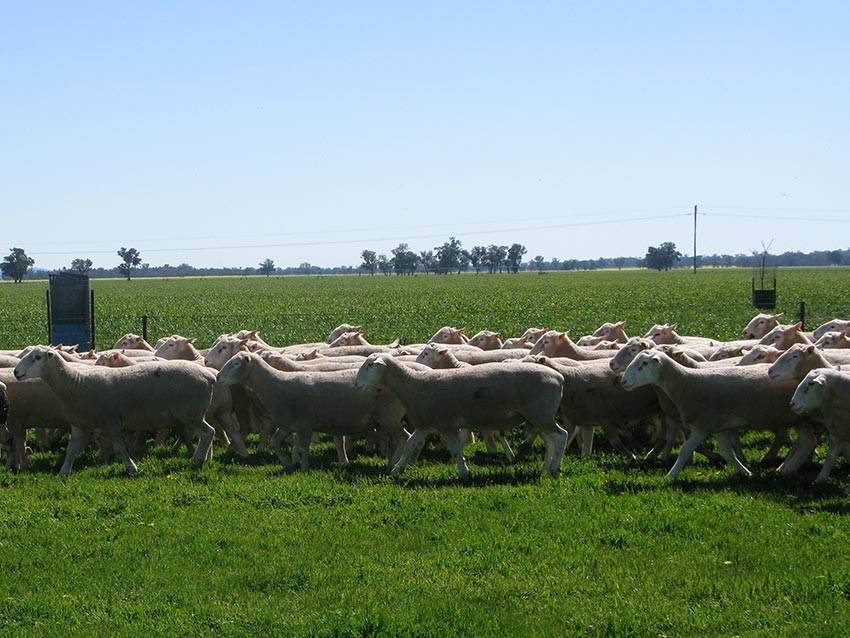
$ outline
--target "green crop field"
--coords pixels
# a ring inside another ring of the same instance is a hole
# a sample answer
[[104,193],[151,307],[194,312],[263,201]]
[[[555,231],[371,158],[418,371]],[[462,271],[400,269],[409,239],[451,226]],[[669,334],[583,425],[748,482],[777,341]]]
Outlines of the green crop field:
[[[825,445],[796,477],[781,477],[757,460],[771,442],[763,433],[749,433],[743,441],[754,476],[744,480],[731,469],[697,457],[675,484],[666,481],[664,464],[628,460],[610,451],[602,436],[591,458],[568,452],[560,479],[539,476],[543,444],[520,450],[516,464],[487,456],[480,442],[466,449],[473,478],[461,482],[445,451],[433,447],[398,480],[387,477],[382,460],[362,453],[346,466],[338,465],[332,443],[318,444],[307,475],[283,469],[269,452],[242,461],[225,456],[217,443],[214,460],[194,471],[185,452],[155,445],[139,461],[139,478],[126,478],[121,464],[98,465],[95,450],[82,454],[67,480],[55,477],[64,450],[31,453],[31,468],[16,474],[0,468],[0,636],[485,636],[844,636],[850,631],[850,536],[847,463],[839,463],[826,486],[811,485],[825,454]],[[584,272],[490,276],[356,277],[94,281],[97,345],[104,349],[126,332],[140,332],[146,315],[149,340],[175,333],[196,337],[201,348],[222,332],[256,327],[270,343],[321,340],[340,322],[361,323],[370,342],[424,340],[442,325],[495,329],[510,337],[532,326],[567,329],[576,337],[609,320],[627,319],[629,334],[643,334],[653,322],[677,321],[683,333],[733,339],[752,315],[750,271],[704,270],[698,273]],[[778,309],[796,322],[803,300],[808,329],[835,315],[850,316],[850,268],[779,270]],[[0,349],[47,341],[45,283],[0,284]],[[520,431],[510,439],[519,448]]]

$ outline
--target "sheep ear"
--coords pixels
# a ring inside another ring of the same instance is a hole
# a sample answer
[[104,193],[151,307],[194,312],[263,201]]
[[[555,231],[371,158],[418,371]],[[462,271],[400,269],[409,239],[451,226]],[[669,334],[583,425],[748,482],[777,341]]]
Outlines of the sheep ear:
[[670,329],[674,331],[677,330],[678,325],[679,324],[675,323],[671,325],[670,324]]
[[783,317],[784,315],[784,311],[783,313],[779,313],[774,315],[770,315],[770,318],[774,320],[777,320]]
[[195,338],[193,337],[191,338],[186,339],[186,343],[191,344],[192,344],[195,342]]
[[617,322],[617,324],[616,325],[621,328],[623,328],[626,326],[627,322],[627,320],[622,320],[624,321]]
[[796,331],[801,331],[803,330],[803,326],[802,322],[799,322],[794,325],[795,332]]
[[815,351],[816,347],[817,346],[811,345],[810,345],[805,348],[805,352],[808,354],[812,354]]
[[47,358],[49,358],[51,359],[55,357],[56,356],[54,351],[52,350],[48,350],[46,353]]
[[248,342],[249,344],[249,339],[244,339],[240,341],[240,346],[244,346],[247,347]]
[[390,343],[387,347],[389,348],[398,349],[400,346],[400,338],[396,338],[395,340]]
[[656,353],[651,356],[651,360],[655,361],[660,363],[662,360],[661,355],[660,353]]
[[114,352],[112,355],[112,358],[117,361],[118,361],[120,356],[118,352]]

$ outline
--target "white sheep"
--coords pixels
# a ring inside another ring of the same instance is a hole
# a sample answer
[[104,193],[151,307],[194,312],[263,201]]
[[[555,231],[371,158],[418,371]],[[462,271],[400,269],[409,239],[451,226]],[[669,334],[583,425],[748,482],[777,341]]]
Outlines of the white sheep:
[[746,475],[752,474],[736,456],[732,446],[731,431],[746,427],[775,430],[798,424],[799,418],[789,410],[789,403],[795,387],[794,383],[772,381],[762,366],[710,368],[693,369],[682,367],[662,352],[646,351],[639,353],[625,371],[621,382],[628,391],[647,385],[655,385],[662,389],[678,410],[681,424],[691,431],[667,477],[676,478],[692,457],[695,448],[710,435],[714,435],[724,458],[740,472]]
[[340,436],[367,436],[377,426],[388,435],[393,451],[391,461],[396,458],[408,436],[400,424],[405,409],[386,389],[379,388],[365,394],[355,388],[354,381],[357,371],[353,369],[334,372],[282,372],[271,367],[258,354],[242,352],[232,357],[219,373],[218,380],[224,385],[242,384],[252,389],[268,410],[278,427],[271,440],[273,449],[284,464],[290,464],[281,447],[281,442],[287,434],[294,431],[302,472],[309,469],[308,447],[314,431]]
[[748,323],[742,331],[742,339],[759,339],[765,336],[771,330],[780,324],[779,319],[783,317],[784,313],[773,314],[759,313]]
[[562,375],[546,367],[527,364],[474,366],[441,370],[423,371],[412,369],[386,355],[370,355],[357,373],[356,386],[367,391],[384,385],[401,401],[414,431],[392,472],[395,476],[403,472],[418,446],[431,431],[442,436],[455,459],[461,478],[468,477],[469,469],[463,456],[459,433],[460,428],[503,430],[525,421],[539,430],[547,445],[547,455],[542,469],[556,476],[559,472],[568,434],[554,421],[561,399]]
[[333,330],[331,332],[327,339],[327,343],[329,344],[336,340],[339,336],[346,332],[362,332],[362,326],[355,326],[350,324],[344,323],[338,326]]
[[481,330],[468,340],[468,344],[487,351],[501,349],[504,345],[500,337],[501,335],[497,332],[486,330]]
[[428,341],[444,344],[466,344],[469,340],[465,333],[466,329],[465,328],[459,329],[449,326],[444,326],[437,331]]
[[71,366],[53,351],[45,348],[34,348],[14,369],[16,379],[42,378],[58,396],[72,425],[70,441],[60,475],[68,475],[82,443],[84,430],[104,432],[112,438],[114,448],[129,474],[137,474],[137,468],[126,449],[124,431],[145,431],[184,426],[199,435],[200,443],[194,455],[194,464],[200,468],[210,453],[214,429],[205,420],[204,416],[212,397],[215,375],[203,367],[182,361],[141,363],[125,368],[108,369],[95,366]]
[[846,320],[838,318],[835,318],[821,325],[812,332],[812,339],[815,340],[820,339],[826,332],[839,331],[846,331],[850,326],[850,320]]
[[775,362],[784,351],[778,349],[772,346],[768,346],[757,344],[740,357],[736,365],[743,366],[757,364],[771,363]]
[[587,361],[597,359],[607,359],[612,357],[616,352],[609,350],[601,351],[597,351],[586,348],[580,347],[570,340],[568,332],[561,332],[552,330],[548,332],[539,339],[531,350],[529,354],[542,354],[548,357],[568,357],[576,360]]
[[113,350],[144,350],[152,353],[155,349],[141,336],[131,333],[127,333],[119,339],[113,347]]
[[818,410],[823,416],[824,424],[829,434],[829,446],[826,458],[821,471],[814,481],[821,484],[827,480],[839,454],[843,454],[850,459],[850,393],[850,374],[838,370],[822,368],[810,371],[795,390],[791,402],[791,409],[798,414],[807,414]]
[[597,330],[592,333],[591,337],[601,337],[605,340],[611,341],[615,341],[619,343],[626,343],[629,339],[624,330],[627,320],[616,322],[607,322],[602,324]]
[[795,343],[808,344],[812,343],[806,334],[802,331],[802,322],[798,322],[797,324],[779,325],[770,330],[758,343],[762,345],[769,345],[781,350],[786,350]]
[[814,343],[818,348],[835,350],[840,349],[850,349],[850,338],[848,338],[846,333],[842,331],[827,331]]

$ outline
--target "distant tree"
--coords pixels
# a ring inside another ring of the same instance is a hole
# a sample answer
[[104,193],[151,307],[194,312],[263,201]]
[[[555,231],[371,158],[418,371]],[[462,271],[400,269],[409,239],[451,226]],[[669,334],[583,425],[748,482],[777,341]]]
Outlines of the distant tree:
[[124,275],[129,282],[132,272],[141,262],[140,252],[134,248],[125,248],[123,247],[116,253],[122,258],[123,262],[117,266],[120,273]]
[[647,268],[667,271],[673,266],[675,262],[681,259],[682,255],[676,248],[675,242],[664,242],[658,247],[654,247],[650,246],[647,251],[645,259]]
[[274,261],[270,258],[266,258],[264,261],[260,262],[258,271],[268,277],[275,271],[275,266]]
[[552,257],[550,261],[550,266],[552,270],[556,270],[560,268],[561,266],[559,259],[556,257]]
[[72,259],[70,270],[81,274],[86,274],[91,270],[93,266],[93,262],[89,259],[78,258],[73,260]]
[[475,246],[467,252],[469,263],[476,269],[476,274],[480,273],[482,267],[485,263],[487,253],[487,249],[482,246]]
[[514,242],[508,249],[505,261],[508,271],[516,274],[520,267],[522,261],[522,257],[526,254],[527,250],[525,246]]
[[508,247],[504,246],[491,245],[487,247],[486,258],[486,265],[490,273],[493,274],[497,268],[501,274],[504,262],[507,255]]
[[313,268],[312,264],[308,262],[302,262],[299,266],[299,270],[305,274],[309,275],[312,272]]
[[392,260],[388,259],[386,255],[380,254],[377,258],[377,266],[384,276],[389,275],[393,268]]
[[419,260],[423,267],[425,274],[436,271],[438,264],[437,258],[435,256],[433,251],[429,250],[430,251],[421,251],[419,255]]
[[438,262],[438,268],[440,273],[445,274],[451,271],[456,270],[460,271],[460,267],[462,251],[462,243],[454,237],[450,237],[449,241],[440,246],[435,248],[436,257]]
[[615,267],[619,270],[621,270],[626,261],[626,257],[617,257],[613,259],[613,263]]
[[418,255],[410,250],[407,243],[400,243],[396,248],[392,250],[393,256],[392,261],[394,270],[397,275],[411,275],[416,269],[419,259]]
[[24,249],[15,247],[10,249],[10,254],[6,256],[0,266],[0,270],[4,276],[11,278],[16,283],[20,283],[30,267],[36,263],[34,259],[26,255]]
[[539,273],[542,273],[544,269],[544,264],[545,260],[542,255],[537,255],[532,260]]
[[842,262],[842,252],[839,250],[834,250],[827,253],[827,257],[830,265],[840,265]]
[[376,253],[370,250],[363,250],[361,254],[362,262],[359,268],[367,272],[371,275],[375,274],[378,265]]

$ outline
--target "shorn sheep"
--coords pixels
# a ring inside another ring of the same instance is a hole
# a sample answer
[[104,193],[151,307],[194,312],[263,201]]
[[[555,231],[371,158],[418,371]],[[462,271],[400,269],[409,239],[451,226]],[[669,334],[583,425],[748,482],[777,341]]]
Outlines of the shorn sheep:
[[459,432],[461,428],[499,430],[518,425],[524,421],[539,430],[547,444],[547,454],[542,469],[553,475],[559,474],[568,434],[554,420],[561,401],[563,380],[560,374],[543,366],[520,363],[513,365],[487,365],[424,371],[412,369],[386,355],[370,355],[358,371],[355,384],[363,390],[386,387],[397,397],[405,408],[408,420],[414,430],[392,472],[395,476],[403,471],[419,445],[428,433],[435,433],[443,437],[457,464],[459,475],[464,478],[469,476],[469,469],[463,456]]
[[184,426],[199,435],[200,443],[194,454],[194,462],[199,468],[209,457],[214,430],[205,420],[204,416],[212,396],[215,374],[199,365],[183,361],[145,362],[127,367],[114,369],[97,366],[74,366],[66,362],[52,350],[38,346],[20,361],[13,373],[18,380],[39,378],[52,388],[61,401],[72,427],[70,440],[60,475],[65,476],[71,472],[74,460],[85,438],[84,431],[99,431],[111,436],[115,451],[124,463],[127,472],[132,475],[137,473],[136,465],[128,453],[124,437],[124,431],[145,431]]
[[746,427],[775,430],[797,424],[800,418],[789,410],[790,399],[794,391],[795,383],[772,381],[763,366],[686,369],[661,352],[649,350],[638,354],[625,371],[621,382],[628,391],[650,384],[660,387],[669,398],[679,413],[681,424],[691,431],[667,477],[676,478],[686,464],[690,462],[695,448],[710,435],[714,435],[724,458],[741,473],[747,475],[752,474],[736,456],[732,446],[730,431]]
[[230,359],[222,368],[218,376],[219,382],[226,385],[243,384],[255,392],[278,427],[271,440],[272,446],[282,463],[289,465],[290,459],[282,452],[281,443],[286,434],[294,432],[302,471],[309,470],[308,448],[314,431],[340,436],[366,436],[377,428],[388,436],[396,457],[408,435],[400,424],[404,411],[399,401],[382,387],[368,393],[359,392],[354,385],[356,369],[327,372],[282,372],[271,367],[258,354],[241,352]]

